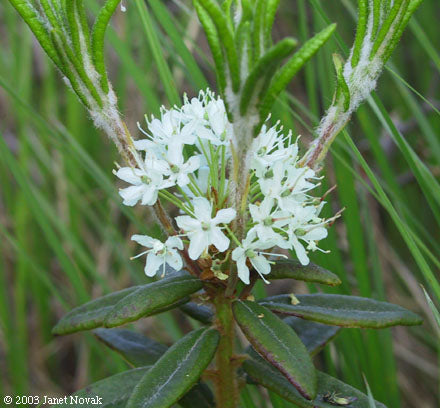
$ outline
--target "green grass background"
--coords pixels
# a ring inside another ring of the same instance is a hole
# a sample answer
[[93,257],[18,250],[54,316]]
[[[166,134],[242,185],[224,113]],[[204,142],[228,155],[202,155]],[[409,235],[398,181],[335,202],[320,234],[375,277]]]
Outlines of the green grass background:
[[[145,281],[142,262],[128,260],[137,251],[128,238],[134,233],[160,233],[146,209],[122,207],[112,170],[119,158],[111,143],[95,130],[81,107],[8,2],[0,2],[0,394],[61,396],[128,367],[116,354],[103,349],[90,333],[53,339],[49,330],[67,310],[101,294]],[[365,391],[364,374],[375,398],[392,407],[438,407],[439,402],[439,329],[420,286],[424,286],[438,308],[440,300],[440,10],[439,0],[426,0],[415,15],[379,83],[377,91],[359,110],[345,133],[339,136],[327,160],[322,191],[336,184],[338,189],[328,197],[327,216],[346,206],[343,216],[331,229],[329,238],[321,245],[332,253],[315,255],[314,261],[338,274],[345,283],[329,292],[357,294],[393,302],[420,313],[426,321],[422,327],[389,329],[381,331],[347,329],[317,359],[317,364],[332,374]],[[107,36],[107,60],[112,81],[120,98],[120,107],[133,134],[137,135],[136,124],[146,114],[157,114],[161,104],[168,106],[180,102],[183,91],[191,95],[208,86],[215,88],[210,56],[194,11],[188,1],[124,0],[127,13],[117,12]],[[345,55],[353,40],[355,2],[351,0],[282,0],[274,36],[294,35],[302,42],[330,22],[338,22],[337,34],[300,73],[277,102],[273,117],[301,136],[303,147],[310,140],[312,128],[331,101],[335,81],[330,55],[335,51]],[[176,311],[139,322],[138,328],[155,339],[168,343],[177,338],[193,324]],[[242,393],[242,407],[292,407],[274,394],[267,395],[248,385]],[[323,289],[294,283],[291,288],[298,293]],[[91,14],[96,12],[99,1],[87,0]],[[258,291],[277,292],[276,284]]]

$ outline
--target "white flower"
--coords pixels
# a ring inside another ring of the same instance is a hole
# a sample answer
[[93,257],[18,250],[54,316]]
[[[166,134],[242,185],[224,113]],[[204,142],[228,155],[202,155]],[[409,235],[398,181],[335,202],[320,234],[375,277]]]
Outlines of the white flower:
[[249,232],[249,234],[255,232],[261,242],[272,242],[276,245],[282,248],[288,248],[289,244],[285,238],[281,235],[273,230],[275,228],[279,230],[290,222],[290,214],[286,211],[273,210],[274,204],[274,199],[265,197],[259,206],[252,204],[249,205],[250,214],[254,223],[256,223]]
[[212,205],[205,197],[197,197],[193,199],[194,212],[195,218],[188,216],[180,216],[176,217],[177,224],[187,235],[190,240],[189,251],[190,258],[194,260],[198,259],[203,252],[212,244],[221,252],[225,252],[231,242],[221,230],[218,224],[226,224],[232,221],[236,215],[236,211],[231,208],[219,210],[214,218],[212,218]]
[[171,266],[174,270],[178,271],[182,269],[183,265],[182,259],[178,251],[183,249],[183,244],[180,238],[173,236],[169,237],[163,244],[160,240],[144,235],[133,235],[131,239],[145,247],[152,248],[132,258],[133,259],[141,256],[147,254],[145,269],[145,274],[150,277],[154,276],[162,265],[163,269],[162,277],[165,273],[165,265],[167,264]]
[[282,162],[280,161],[274,164],[259,181],[260,187],[263,194],[268,197],[276,199],[281,210],[288,210],[292,212],[297,205],[303,202],[306,198],[305,193],[317,186],[308,180],[315,177],[315,172],[311,169],[307,167],[297,167],[291,164],[287,161]]
[[123,199],[123,204],[129,206],[133,206],[140,200],[142,205],[154,205],[158,196],[158,192],[163,186],[163,177],[159,172],[151,171],[148,172],[143,169],[127,167],[124,167],[117,170],[115,174],[117,177],[133,185],[132,186],[122,189],[118,192]]
[[189,184],[190,180],[188,176],[196,171],[200,166],[200,160],[199,156],[195,155],[191,157],[184,163],[183,149],[183,145],[176,145],[169,149],[166,156],[166,160],[161,160],[153,161],[154,168],[164,176],[168,177],[167,180],[171,186],[176,184],[181,187]]
[[302,265],[307,265],[310,261],[306,250],[299,240],[302,240],[308,243],[307,249],[315,251],[317,249],[316,242],[327,237],[328,233],[325,227],[326,221],[324,221],[318,217],[322,205],[317,207],[312,205],[297,208],[294,215],[289,225],[288,236],[289,234],[289,242],[295,251],[298,258]]
[[257,250],[265,250],[274,246],[274,243],[269,242],[263,243],[257,239],[255,242],[255,234],[249,232],[247,236],[242,242],[242,246],[235,248],[232,252],[232,258],[237,264],[238,277],[246,284],[249,284],[249,269],[247,265],[248,258],[252,265],[266,283],[264,276],[270,273],[271,268],[270,263],[264,255]]
[[298,152],[298,147],[296,143],[292,144],[287,147],[284,146],[284,141],[286,138],[291,139],[291,133],[285,138],[275,126],[267,130],[266,124],[265,126],[264,124],[258,136],[254,139],[252,147],[253,155],[252,164],[252,168],[255,169],[258,177],[262,177],[266,171],[268,167],[279,161],[285,161],[288,157],[295,158]]

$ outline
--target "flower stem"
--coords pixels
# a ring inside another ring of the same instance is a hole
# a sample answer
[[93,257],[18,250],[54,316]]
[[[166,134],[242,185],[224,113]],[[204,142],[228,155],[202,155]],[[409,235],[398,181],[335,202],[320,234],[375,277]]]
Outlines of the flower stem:
[[231,299],[224,297],[224,292],[220,292],[214,300],[216,312],[216,325],[221,334],[221,338],[216,355],[216,369],[217,377],[215,383],[215,390],[217,407],[226,408],[234,408],[238,407],[238,400],[239,394],[236,367],[234,360],[234,349],[235,327],[231,304],[232,305]]

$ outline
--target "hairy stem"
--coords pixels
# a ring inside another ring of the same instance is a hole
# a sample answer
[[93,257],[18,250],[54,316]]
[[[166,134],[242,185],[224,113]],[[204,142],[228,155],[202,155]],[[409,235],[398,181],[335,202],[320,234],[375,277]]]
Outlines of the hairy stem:
[[234,408],[238,407],[238,382],[237,378],[236,365],[234,361],[234,349],[235,327],[231,304],[231,300],[225,297],[223,292],[220,292],[214,300],[216,312],[216,325],[221,334],[221,338],[216,355],[216,373],[215,390],[217,407],[222,408]]

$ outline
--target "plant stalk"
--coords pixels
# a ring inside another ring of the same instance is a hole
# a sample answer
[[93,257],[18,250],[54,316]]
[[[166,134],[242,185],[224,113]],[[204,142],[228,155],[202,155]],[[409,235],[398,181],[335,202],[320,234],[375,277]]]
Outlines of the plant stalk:
[[234,359],[234,351],[235,323],[232,311],[232,301],[224,296],[224,292],[222,290],[214,300],[214,304],[216,312],[216,325],[221,334],[221,338],[216,355],[216,368],[215,391],[216,403],[218,408],[237,408],[239,395],[237,373],[237,365]]

